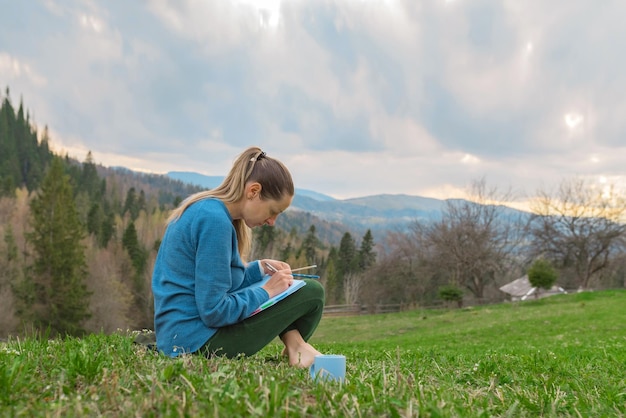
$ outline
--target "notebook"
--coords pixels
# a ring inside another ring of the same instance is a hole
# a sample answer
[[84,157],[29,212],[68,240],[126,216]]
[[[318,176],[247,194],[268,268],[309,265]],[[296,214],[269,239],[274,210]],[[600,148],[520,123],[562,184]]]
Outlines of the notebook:
[[[285,290],[279,294],[271,298],[256,309],[249,317],[250,317],[274,305],[283,299],[287,297],[306,285],[306,281],[294,279],[292,285]],[[260,281],[257,285],[262,286],[269,280],[270,276],[268,275],[264,280]]]

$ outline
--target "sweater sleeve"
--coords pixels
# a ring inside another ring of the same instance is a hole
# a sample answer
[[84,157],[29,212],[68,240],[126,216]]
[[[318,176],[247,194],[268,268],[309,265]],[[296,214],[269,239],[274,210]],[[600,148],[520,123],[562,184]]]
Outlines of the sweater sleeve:
[[246,268],[246,272],[244,275],[244,281],[241,288],[243,288],[259,284],[265,277],[265,273],[264,273],[259,260],[255,260],[247,264]]
[[197,231],[196,238],[195,285],[196,304],[200,317],[206,326],[213,328],[218,328],[239,322],[246,318],[262,304],[269,299],[268,293],[259,286],[250,286],[250,284],[259,282],[262,277],[258,265],[245,267],[242,262],[238,252],[236,236],[231,220],[225,217],[211,218],[199,217],[194,221],[193,230]]

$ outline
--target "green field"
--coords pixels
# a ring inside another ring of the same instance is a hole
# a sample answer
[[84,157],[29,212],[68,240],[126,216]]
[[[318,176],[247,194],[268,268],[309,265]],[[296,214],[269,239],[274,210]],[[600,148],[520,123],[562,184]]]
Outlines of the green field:
[[312,342],[323,352],[346,354],[348,363],[346,383],[320,383],[310,380],[307,371],[288,367],[280,357],[280,346],[274,343],[254,357],[233,360],[219,359],[208,361],[195,356],[169,360],[132,344],[132,332],[113,335],[92,335],[82,339],[51,340],[41,339],[12,339],[0,346],[0,416],[233,416],[480,417],[534,417],[541,416],[626,417],[626,291],[605,291],[556,296],[535,301],[452,310],[419,310],[401,313],[324,319]]

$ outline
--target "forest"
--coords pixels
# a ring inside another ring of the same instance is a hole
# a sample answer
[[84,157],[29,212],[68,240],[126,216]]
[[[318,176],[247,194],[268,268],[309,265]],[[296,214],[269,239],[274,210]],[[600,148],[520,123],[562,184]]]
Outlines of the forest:
[[[51,150],[47,126],[40,133],[22,103],[14,108],[8,87],[1,99],[0,121],[0,233],[3,237],[0,246],[0,337],[37,331],[58,334],[80,335],[89,332],[152,328],[153,304],[150,289],[152,268],[169,212],[186,197],[201,189],[161,175],[138,173],[123,169],[103,167],[95,162],[90,151],[81,162],[67,155],[55,155]],[[337,249],[317,238],[315,225],[293,226],[312,218],[306,215],[288,214],[281,221],[282,228],[262,227],[254,231],[253,257],[279,258],[294,265],[316,264],[325,281],[329,301],[340,301],[342,290],[336,279],[341,274],[361,270],[375,261],[373,237],[368,230],[359,247],[347,231]],[[327,270],[339,272],[330,276],[324,275]]]
[[[126,169],[105,167],[97,163],[90,151],[82,160],[53,153],[47,126],[40,131],[21,102],[14,107],[8,86],[0,99],[0,338],[37,332],[52,335],[82,335],[86,333],[152,329],[151,273],[168,213],[185,198],[201,189],[161,175],[138,173]],[[483,179],[473,182],[469,200],[448,200],[439,220],[426,223],[415,220],[400,230],[389,231],[377,243],[369,230],[361,237],[344,230],[338,246],[320,239],[316,218],[304,212],[286,211],[274,228],[267,226],[254,229],[253,258],[273,258],[285,260],[293,267],[315,264],[327,294],[327,304],[345,304],[371,307],[381,304],[398,304],[409,309],[443,301],[469,304],[505,300],[499,287],[523,275],[539,262],[554,272],[554,279],[537,287],[549,287],[554,282],[568,289],[624,288],[626,283],[626,206],[623,193],[613,187],[598,188],[584,179],[566,179],[554,191],[538,191],[531,213],[507,212],[504,205],[512,196],[489,187]]]

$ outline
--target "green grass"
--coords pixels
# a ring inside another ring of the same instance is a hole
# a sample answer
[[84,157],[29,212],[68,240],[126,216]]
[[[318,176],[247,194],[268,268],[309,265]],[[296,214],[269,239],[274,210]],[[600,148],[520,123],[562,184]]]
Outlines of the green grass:
[[204,360],[194,355],[172,360],[132,345],[132,334],[108,335],[91,335],[83,339],[48,340],[44,339],[13,339],[0,346],[0,416],[241,416],[484,417],[530,417],[545,416],[626,417],[626,291],[606,291],[558,296],[529,302],[452,310],[428,310],[379,315],[324,319],[312,342],[324,352],[345,354],[348,360],[346,383],[313,382],[306,371],[289,367],[279,356],[281,347],[274,343],[252,358]]

